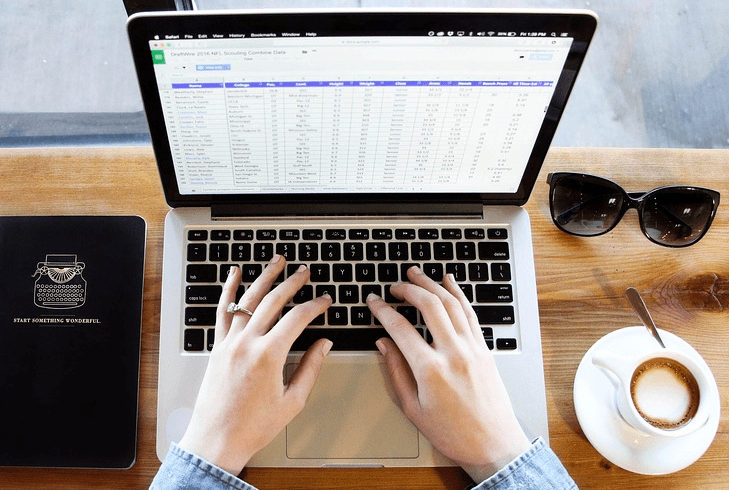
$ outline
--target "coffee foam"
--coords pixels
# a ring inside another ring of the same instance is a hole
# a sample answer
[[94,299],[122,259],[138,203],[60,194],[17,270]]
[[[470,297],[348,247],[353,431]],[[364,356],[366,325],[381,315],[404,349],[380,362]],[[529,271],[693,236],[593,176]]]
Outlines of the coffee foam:
[[636,369],[631,382],[631,394],[633,402],[641,416],[653,426],[664,429],[676,429],[688,423],[696,413],[699,403],[699,391],[697,382],[691,373],[681,364],[676,361],[665,358],[657,358],[645,362]]

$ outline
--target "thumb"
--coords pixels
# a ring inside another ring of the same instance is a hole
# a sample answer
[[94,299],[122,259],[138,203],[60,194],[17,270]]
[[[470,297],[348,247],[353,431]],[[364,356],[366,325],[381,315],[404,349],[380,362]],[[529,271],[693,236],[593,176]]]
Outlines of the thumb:
[[417,425],[417,420],[419,417],[420,407],[417,384],[411,369],[402,353],[395,343],[390,338],[381,338],[375,343],[385,359],[391,381],[396,394],[399,400],[401,408],[407,417]]
[[292,417],[302,410],[321,370],[322,365],[333,344],[329,339],[320,339],[311,346],[306,352],[302,358],[298,367],[292,376],[287,387],[285,396],[294,405],[289,405],[293,410]]

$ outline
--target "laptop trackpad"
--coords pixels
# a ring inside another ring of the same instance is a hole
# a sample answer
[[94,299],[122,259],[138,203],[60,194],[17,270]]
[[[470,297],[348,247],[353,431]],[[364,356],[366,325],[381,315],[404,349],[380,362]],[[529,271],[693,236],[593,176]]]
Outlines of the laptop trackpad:
[[[390,458],[416,458],[419,454],[418,442],[419,432],[395,404],[396,396],[390,384],[385,365],[372,359],[352,362],[344,357],[326,360],[318,379],[304,409],[286,428],[287,457],[294,459],[367,459]],[[287,378],[293,373],[296,364],[287,364]]]

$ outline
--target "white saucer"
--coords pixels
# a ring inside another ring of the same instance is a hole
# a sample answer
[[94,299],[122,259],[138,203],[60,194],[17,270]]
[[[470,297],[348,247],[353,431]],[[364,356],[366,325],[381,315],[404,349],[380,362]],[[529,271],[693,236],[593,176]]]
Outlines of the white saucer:
[[[720,399],[717,385],[713,378],[711,398],[715,406],[706,424],[695,432],[680,438],[663,437],[647,435],[633,428],[619,415],[615,398],[615,387],[605,371],[593,365],[592,358],[595,351],[604,349],[629,356],[655,347],[656,342],[644,326],[624,328],[613,332],[598,340],[583,357],[576,374],[574,386],[574,402],[578,420],[588,440],[601,455],[614,464],[631,472],[649,475],[662,475],[682,470],[700,458],[710,446],[718,429],[720,414]],[[689,344],[669,332],[658,330],[667,347],[682,351],[701,365],[706,366],[705,361]]]

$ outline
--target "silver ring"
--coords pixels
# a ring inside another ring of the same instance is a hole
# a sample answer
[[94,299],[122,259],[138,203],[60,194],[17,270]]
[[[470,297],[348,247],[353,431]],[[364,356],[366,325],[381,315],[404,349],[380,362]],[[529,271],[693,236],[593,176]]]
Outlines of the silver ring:
[[241,312],[247,314],[252,317],[253,313],[253,312],[248,309],[241,306],[234,302],[231,302],[227,307],[227,312],[230,313],[234,313]]

